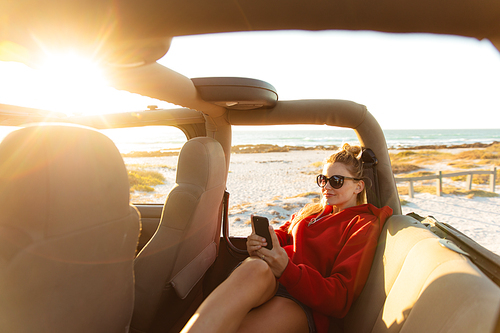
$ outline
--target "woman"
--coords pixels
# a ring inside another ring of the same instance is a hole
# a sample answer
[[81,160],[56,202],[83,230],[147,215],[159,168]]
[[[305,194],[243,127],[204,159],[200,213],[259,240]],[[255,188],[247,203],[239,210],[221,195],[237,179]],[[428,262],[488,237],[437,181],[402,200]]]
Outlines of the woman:
[[271,234],[273,246],[272,250],[265,249],[266,239],[253,233],[247,238],[247,249],[250,255],[203,303],[182,332],[327,332],[329,327],[329,317],[341,318],[345,316],[354,300],[358,297],[367,279],[375,251],[379,234],[385,221],[393,212],[389,207],[377,208],[370,204],[365,204],[365,186],[361,161],[357,158],[361,151],[361,147],[344,144],[341,150],[326,160],[322,174],[317,176],[317,182],[322,190],[322,198],[320,203],[307,205],[287,223]]

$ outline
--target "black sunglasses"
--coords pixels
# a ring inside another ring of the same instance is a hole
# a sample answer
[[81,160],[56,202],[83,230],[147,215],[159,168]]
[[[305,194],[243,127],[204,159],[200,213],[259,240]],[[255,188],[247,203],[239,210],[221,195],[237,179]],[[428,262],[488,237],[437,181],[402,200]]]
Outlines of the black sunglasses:
[[339,189],[343,186],[345,178],[346,179],[350,179],[358,181],[362,179],[338,175],[334,175],[329,178],[322,174],[319,174],[316,179],[317,185],[322,188],[325,187],[328,182],[329,182],[331,187],[335,189]]

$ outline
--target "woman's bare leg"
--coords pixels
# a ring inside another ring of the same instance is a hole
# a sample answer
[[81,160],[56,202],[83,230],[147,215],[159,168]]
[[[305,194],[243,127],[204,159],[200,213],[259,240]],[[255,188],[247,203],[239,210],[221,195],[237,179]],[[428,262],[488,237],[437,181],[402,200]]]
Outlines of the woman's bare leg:
[[221,284],[214,290],[200,306],[181,332],[186,333],[235,332],[238,328],[243,320],[250,310],[264,303],[273,297],[277,286],[277,282],[267,263],[260,259],[251,257],[246,260]]
[[242,333],[268,332],[277,333],[285,332],[288,333],[309,333],[309,327],[306,315],[304,311],[295,301],[284,297],[274,296],[271,300],[249,312],[247,316],[244,319],[237,332]]

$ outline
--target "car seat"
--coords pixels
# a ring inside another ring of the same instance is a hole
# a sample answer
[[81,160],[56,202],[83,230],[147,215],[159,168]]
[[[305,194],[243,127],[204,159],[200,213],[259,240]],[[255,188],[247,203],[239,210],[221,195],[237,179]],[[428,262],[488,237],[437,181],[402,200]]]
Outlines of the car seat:
[[29,126],[11,133],[0,143],[0,332],[94,332],[128,332],[133,306],[133,264],[140,228],[139,214],[135,208],[129,205],[129,188],[127,172],[119,151],[110,139],[95,130],[78,126],[58,124]]
[[166,200],[158,229],[151,239],[140,252],[135,262],[136,290],[135,308],[131,326],[132,332],[166,332],[176,324],[189,307],[197,304],[194,299],[201,296],[200,290],[192,291],[200,282],[208,269],[216,260],[221,231],[222,204],[226,181],[226,163],[222,146],[214,139],[207,137],[198,137],[187,141],[181,150],[178,161],[176,183]]

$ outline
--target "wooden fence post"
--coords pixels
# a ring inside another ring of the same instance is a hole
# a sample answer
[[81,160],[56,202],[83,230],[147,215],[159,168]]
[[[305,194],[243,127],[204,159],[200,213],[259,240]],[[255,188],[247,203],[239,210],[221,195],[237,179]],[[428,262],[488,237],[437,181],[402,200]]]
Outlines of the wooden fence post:
[[439,171],[436,173],[438,177],[437,176],[436,193],[437,196],[441,196],[442,194],[442,171]]
[[469,190],[469,192],[472,188],[472,180],[473,176],[472,174],[468,174],[466,178],[466,190]]
[[472,170],[461,172],[451,173],[447,173],[443,175],[443,171],[437,171],[434,176],[428,175],[420,177],[395,178],[396,182],[409,182],[409,192],[408,194],[410,198],[414,198],[414,181],[431,180],[437,179],[436,188],[436,196],[442,196],[443,190],[443,177],[458,177],[467,176],[466,182],[466,186],[468,190],[472,190],[472,179],[475,174],[479,175],[483,175],[485,174],[490,175],[489,180],[489,191],[495,193],[495,189],[497,178],[497,167],[493,166],[491,171],[479,170]]
[[495,192],[496,175],[496,168],[494,165],[493,169],[493,173],[491,174],[490,175],[490,192],[496,193]]

